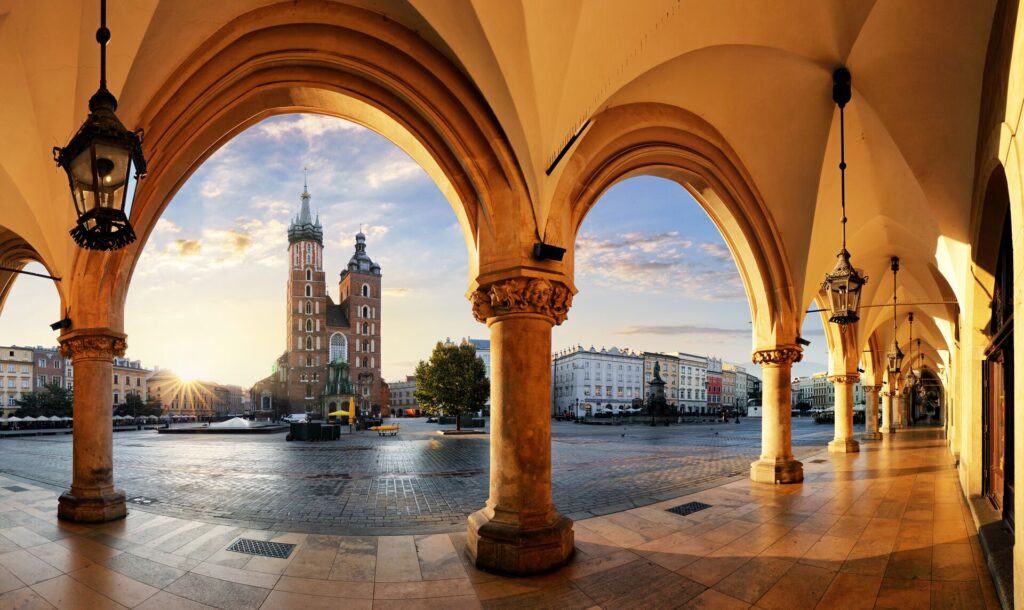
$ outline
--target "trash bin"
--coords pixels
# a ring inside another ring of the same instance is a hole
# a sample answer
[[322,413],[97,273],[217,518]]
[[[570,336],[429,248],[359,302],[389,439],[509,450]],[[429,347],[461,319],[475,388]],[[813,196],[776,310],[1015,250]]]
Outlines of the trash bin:
[[321,440],[321,434],[322,422],[309,422],[306,424],[307,430],[307,439],[304,440],[318,441]]
[[305,441],[309,440],[307,424],[303,423],[292,422],[290,425],[290,434],[293,440],[301,441]]

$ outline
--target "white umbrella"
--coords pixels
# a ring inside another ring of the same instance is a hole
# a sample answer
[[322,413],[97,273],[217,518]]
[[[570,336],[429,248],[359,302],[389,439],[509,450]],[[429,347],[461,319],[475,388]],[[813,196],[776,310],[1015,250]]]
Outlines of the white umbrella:
[[19,422],[24,421],[23,419],[17,416],[12,416],[7,419],[8,422]]
[[57,422],[62,420],[62,418],[58,416],[53,416],[49,417],[50,422],[51,421]]
[[27,421],[25,422],[32,421],[36,421],[36,418],[32,416],[27,416],[23,418],[22,417],[20,421]]

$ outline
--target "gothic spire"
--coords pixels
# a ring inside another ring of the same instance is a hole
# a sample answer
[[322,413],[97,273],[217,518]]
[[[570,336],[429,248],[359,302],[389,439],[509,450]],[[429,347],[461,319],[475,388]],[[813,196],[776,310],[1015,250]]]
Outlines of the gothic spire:
[[322,230],[318,215],[315,223],[310,208],[311,195],[308,191],[308,170],[304,167],[304,187],[301,196],[301,204],[299,214],[292,221],[288,230],[289,242],[293,243],[297,241],[308,240],[315,241],[322,244]]

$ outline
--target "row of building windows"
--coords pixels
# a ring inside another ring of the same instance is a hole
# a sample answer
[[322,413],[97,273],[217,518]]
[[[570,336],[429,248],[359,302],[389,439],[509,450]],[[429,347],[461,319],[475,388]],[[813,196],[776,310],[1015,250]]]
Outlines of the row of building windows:
[[[22,364],[20,368],[20,374],[25,375],[31,374],[30,366],[26,364]],[[17,365],[13,363],[8,363],[7,370],[8,373],[18,373]]]

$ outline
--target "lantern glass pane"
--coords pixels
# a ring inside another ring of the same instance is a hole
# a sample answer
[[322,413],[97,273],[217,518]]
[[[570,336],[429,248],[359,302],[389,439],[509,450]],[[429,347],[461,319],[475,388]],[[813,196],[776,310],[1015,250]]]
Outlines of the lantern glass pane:
[[118,146],[105,142],[97,142],[95,146],[96,154],[96,166],[99,183],[97,190],[99,207],[123,209],[126,184],[130,167],[130,149]]
[[88,146],[74,158],[67,169],[71,183],[74,200],[79,216],[95,208],[94,183],[92,171],[92,150]]

